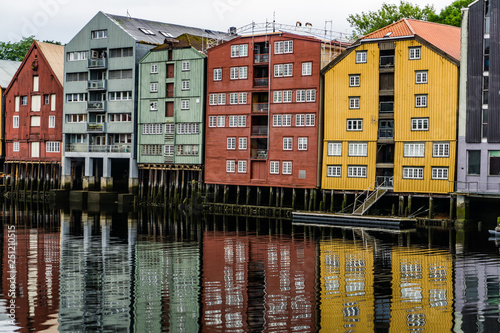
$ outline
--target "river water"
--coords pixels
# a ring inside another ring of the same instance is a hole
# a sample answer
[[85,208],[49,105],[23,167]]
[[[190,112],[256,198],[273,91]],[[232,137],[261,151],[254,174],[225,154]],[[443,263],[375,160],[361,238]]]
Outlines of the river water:
[[487,229],[495,227],[493,216],[467,223],[464,228],[424,227],[400,231],[373,230],[295,225],[287,220],[192,214],[179,210],[148,209],[133,213],[102,209],[87,211],[55,208],[33,204],[4,204],[0,213],[2,224],[1,250],[0,332],[330,332],[500,332],[500,258],[498,244],[489,239]]

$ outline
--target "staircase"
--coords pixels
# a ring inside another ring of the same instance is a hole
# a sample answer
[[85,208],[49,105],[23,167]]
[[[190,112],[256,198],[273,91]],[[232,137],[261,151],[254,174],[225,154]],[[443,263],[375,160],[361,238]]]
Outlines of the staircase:
[[[353,210],[353,215],[364,215],[372,205],[376,203],[384,194],[388,192],[389,188],[387,183],[389,182],[384,181],[379,185],[377,181],[372,184],[369,188],[359,195],[356,199]],[[359,198],[366,194],[365,200],[361,202]],[[375,187],[375,189],[370,194],[370,188]],[[392,179],[390,179],[390,183],[392,184]]]

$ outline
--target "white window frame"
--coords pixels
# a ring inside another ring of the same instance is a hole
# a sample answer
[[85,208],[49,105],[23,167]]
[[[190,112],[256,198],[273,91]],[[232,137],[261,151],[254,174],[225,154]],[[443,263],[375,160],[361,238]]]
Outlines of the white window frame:
[[224,93],[219,93],[218,96],[218,105],[225,105],[226,103],[226,94]]
[[420,71],[416,71],[415,74],[415,83],[418,84],[427,84],[428,82],[428,71],[426,70],[422,70]]
[[181,99],[181,110],[189,110],[190,106],[190,100],[188,99]]
[[184,71],[190,71],[190,62],[188,61],[184,61],[182,62],[182,66],[181,70]]
[[367,63],[367,51],[365,50],[361,51],[356,51],[356,63],[360,64],[361,63]]
[[225,127],[225,116],[217,116],[217,127]]
[[431,179],[438,180],[448,180],[449,178],[449,168],[447,167],[432,167],[431,172]]
[[238,163],[238,173],[247,173],[247,161],[245,160],[239,160]]
[[350,178],[366,178],[367,176],[367,166],[361,165],[351,165],[349,166],[348,167],[348,173],[347,177]]
[[314,89],[309,89],[307,90],[306,91],[306,102],[315,102],[316,92],[316,90]]
[[327,177],[341,177],[341,165],[327,165]]
[[153,74],[158,74],[158,64],[151,64],[151,69],[150,73]]
[[425,157],[425,143],[421,142],[406,142],[408,143],[404,143],[404,157]]
[[60,151],[60,142],[54,141],[49,141],[45,143],[46,148],[46,152],[49,153],[59,153]]
[[420,180],[424,179],[424,167],[403,167],[403,179],[420,179]]
[[300,127],[305,126],[305,114],[297,114],[295,117],[295,126]]
[[247,150],[247,137],[239,137],[238,142],[238,150]]
[[282,115],[280,114],[276,114],[274,115],[273,116],[273,127],[281,127],[282,121]]
[[279,174],[279,166],[280,162],[278,161],[270,161],[270,174]]
[[239,115],[241,116],[238,116],[238,127],[246,127],[246,120],[247,116],[243,115]]
[[283,64],[275,64],[274,67],[274,77],[283,77]]
[[283,137],[283,150],[293,150],[293,137]]
[[349,131],[362,131],[363,129],[363,119],[347,119],[347,126],[346,130]]
[[151,101],[150,104],[150,111],[158,111],[158,102],[156,101]]
[[273,103],[282,103],[282,96],[283,92],[281,91],[274,91],[273,94]]
[[229,118],[229,127],[237,127],[238,123],[238,119],[236,115],[230,115]]
[[349,87],[360,87],[360,74],[352,74],[350,75],[349,76]]
[[302,76],[308,76],[312,75],[312,62],[303,62],[302,65]]
[[348,145],[348,156],[366,157],[367,155],[367,149],[368,147],[367,142],[349,142]]
[[237,104],[238,104],[238,93],[230,93],[230,104],[234,105]]
[[49,116],[49,120],[48,127],[51,128],[55,128],[55,115],[51,115]]
[[283,65],[283,76],[285,77],[289,77],[293,76],[293,65],[292,63],[288,63]]
[[416,94],[415,97],[415,107],[418,108],[426,108],[428,104],[427,95],[425,94]]
[[360,109],[360,97],[358,96],[354,97],[349,97],[349,109]]
[[229,173],[234,173],[235,171],[235,160],[226,160],[226,172]]
[[218,94],[210,94],[209,97],[209,105],[217,105],[218,103]]
[[239,67],[239,74],[238,78],[241,79],[247,79],[248,75],[248,67],[246,66],[241,66],[243,67]]
[[245,92],[241,92],[243,93],[239,93],[238,98],[238,104],[247,104],[247,93]]
[[274,54],[283,54],[283,41],[277,41],[275,42],[274,43]]
[[213,76],[213,80],[216,81],[221,81],[222,79],[222,68],[214,68]]
[[293,53],[293,40],[285,40],[283,43],[283,53]]
[[236,138],[234,137],[227,137],[227,150],[235,150],[236,148]]
[[286,90],[282,92],[282,99],[283,103],[291,103],[292,101],[292,91],[290,90]]
[[409,47],[409,60],[416,60],[421,59],[421,47],[419,46],[415,47]]
[[154,82],[150,84],[150,92],[153,93],[157,93],[158,91],[158,83],[156,82]]
[[19,152],[20,150],[20,145],[18,141],[14,141],[16,142],[13,142],[13,151],[15,152]]
[[342,156],[342,142],[328,142],[327,147],[327,155],[330,156]]
[[433,157],[442,157],[446,158],[450,157],[450,143],[448,142],[434,142],[433,145]]
[[291,114],[283,114],[282,117],[282,126],[285,127],[290,127],[291,125]]
[[217,116],[209,116],[209,127],[217,127]]
[[429,129],[429,118],[411,118],[411,130],[414,131],[428,131]]
[[298,150],[301,151],[307,151],[308,149],[308,138],[306,137],[299,137],[298,140]]
[[305,117],[305,126],[310,127],[316,126],[315,125],[315,114],[306,114]]
[[306,100],[306,91],[304,90],[297,90],[296,93],[296,102],[305,102]]
[[19,128],[19,116],[15,115],[14,117],[13,115],[13,128]]
[[291,175],[292,173],[292,162],[290,161],[283,161],[282,164],[282,174],[285,175]]
[[181,89],[184,91],[190,90],[190,80],[188,79],[181,81],[182,85]]

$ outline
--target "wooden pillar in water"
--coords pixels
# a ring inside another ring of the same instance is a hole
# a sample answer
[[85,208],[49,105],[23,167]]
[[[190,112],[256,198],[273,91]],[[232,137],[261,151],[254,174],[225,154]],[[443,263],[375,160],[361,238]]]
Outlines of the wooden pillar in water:
[[330,190],[331,194],[330,203],[330,212],[332,212],[333,214],[334,208],[334,191],[332,190]]
[[224,185],[223,202],[224,204],[228,203],[229,187],[228,185]]
[[281,190],[280,203],[280,207],[283,208],[284,206],[284,198],[285,190],[282,186]]
[[292,190],[292,210],[295,210],[296,194],[296,190],[294,187]]
[[346,208],[347,204],[347,195],[345,192],[343,195],[343,199],[341,207],[342,211]]
[[269,200],[268,207],[272,207],[273,206],[272,202],[273,202],[274,191],[273,187],[270,187],[269,190]]
[[304,210],[307,210],[308,208],[308,204],[309,194],[307,189],[304,189]]
[[215,184],[214,193],[214,203],[217,203],[218,202],[218,198],[219,186],[218,184]]
[[326,194],[326,190],[322,190],[322,200],[320,206],[321,206],[320,209],[322,211],[327,211],[328,209],[327,210],[327,205],[326,201],[327,199]]
[[453,219],[455,214],[454,215],[455,210],[454,212],[455,206],[455,198],[451,196],[450,199],[449,216],[450,219]]
[[185,194],[186,188],[186,181],[185,176],[185,172],[184,168],[181,172],[181,190],[180,199],[181,201],[184,199],[186,192]]
[[398,216],[403,216],[404,212],[404,196],[399,196],[399,201]]
[[251,191],[251,187],[249,186],[246,187],[246,192],[245,205],[247,205],[248,207],[250,198]]
[[275,207],[280,207],[280,193],[283,188],[277,188],[276,190]]
[[412,209],[412,197],[410,194],[408,197],[407,213],[406,215],[409,216],[411,215]]
[[236,190],[236,205],[238,205],[240,201],[240,185],[237,185]]
[[434,212],[434,200],[432,196],[430,197],[429,198],[429,213],[428,218],[431,219],[433,218]]
[[259,185],[257,188],[257,206],[260,206],[261,204],[261,189]]

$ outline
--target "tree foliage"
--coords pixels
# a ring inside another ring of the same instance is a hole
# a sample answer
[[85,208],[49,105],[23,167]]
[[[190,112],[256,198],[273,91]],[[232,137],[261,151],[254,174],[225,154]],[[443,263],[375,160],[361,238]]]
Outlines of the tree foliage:
[[457,0],[442,10],[439,15],[434,14],[429,17],[429,21],[439,23],[460,27],[461,23],[461,9],[469,6],[474,0]]
[[365,35],[371,32],[375,31],[399,20],[403,18],[408,18],[422,20],[428,20],[431,15],[436,16],[434,7],[431,5],[427,5],[423,8],[401,0],[400,5],[383,3],[381,8],[377,11],[362,12],[361,14],[350,14],[347,20],[354,29],[354,35],[357,36]]
[[[35,36],[31,36],[27,37],[23,37],[19,42],[0,42],[0,59],[5,60],[22,61],[32,44],[35,39]],[[61,45],[61,42],[51,41],[45,41],[43,42]]]

